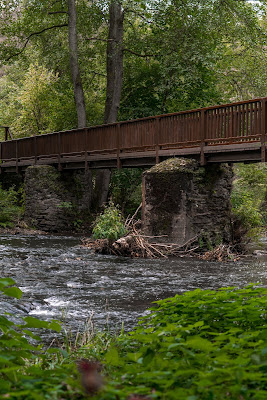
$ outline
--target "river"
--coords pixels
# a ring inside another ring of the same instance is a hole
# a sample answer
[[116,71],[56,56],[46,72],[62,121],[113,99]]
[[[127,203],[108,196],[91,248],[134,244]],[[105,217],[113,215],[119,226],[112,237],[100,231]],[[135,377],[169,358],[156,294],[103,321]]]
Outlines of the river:
[[[0,303],[1,311],[13,312],[17,315],[31,315],[39,318],[63,320],[68,330],[75,332],[83,329],[87,319],[92,319],[96,327],[100,329],[107,327],[120,330],[123,323],[126,330],[132,328],[136,323],[138,319],[155,300],[161,299],[196,288],[207,289],[214,289],[225,286],[236,286],[241,287],[249,283],[260,282],[262,286],[267,286],[267,256],[251,257],[235,262],[207,262],[189,258],[172,259],[168,260],[132,259],[94,254],[91,250],[80,246],[80,239],[73,237],[50,236],[14,235],[5,234],[0,237],[0,277],[12,277],[23,292],[21,300],[12,299],[0,296]],[[267,246],[267,239],[263,243]]]

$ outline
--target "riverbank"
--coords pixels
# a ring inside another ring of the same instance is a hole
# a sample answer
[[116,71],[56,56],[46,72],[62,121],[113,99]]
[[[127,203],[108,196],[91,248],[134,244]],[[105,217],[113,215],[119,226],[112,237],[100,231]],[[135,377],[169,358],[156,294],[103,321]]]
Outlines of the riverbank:
[[[266,326],[265,315],[267,296],[267,288],[249,286],[239,290],[232,288],[221,288],[217,291],[211,290],[196,290],[159,301],[129,334],[122,332],[118,335],[100,332],[82,336],[72,343],[66,340],[62,348],[50,347],[45,350],[27,341],[25,334],[39,340],[31,331],[36,328],[60,330],[56,322],[44,322],[34,318],[25,317],[23,326],[16,322],[16,333],[7,318],[0,320],[0,326],[5,332],[9,339],[5,341],[5,347],[0,342],[0,351],[6,362],[0,364],[0,374],[5,376],[0,388],[0,398],[19,398],[25,400],[32,400],[38,398],[74,400],[82,400],[92,396],[100,400],[171,400],[192,398],[202,400],[209,398],[220,400],[226,399],[265,400],[266,390],[266,358],[264,330]],[[15,282],[7,280],[0,280],[0,291],[16,298],[21,297],[21,292],[12,286]],[[14,352],[14,339],[16,347]],[[21,353],[24,359],[22,363]]]

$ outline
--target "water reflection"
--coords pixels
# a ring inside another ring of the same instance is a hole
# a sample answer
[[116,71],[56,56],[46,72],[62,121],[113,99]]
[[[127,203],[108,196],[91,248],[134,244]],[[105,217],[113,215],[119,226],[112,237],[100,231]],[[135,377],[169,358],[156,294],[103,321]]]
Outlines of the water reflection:
[[75,330],[80,329],[93,312],[95,324],[100,328],[106,325],[108,319],[111,327],[120,327],[122,322],[128,330],[135,324],[138,318],[154,300],[165,298],[184,291],[199,288],[218,288],[224,286],[243,286],[251,282],[261,282],[262,286],[267,284],[266,257],[252,258],[236,262],[221,263],[200,261],[193,259],[180,259],[164,260],[126,259],[117,257],[97,255],[88,249],[79,246],[79,239],[72,237],[3,235],[0,239],[0,275],[12,277],[24,293],[21,302],[0,298],[0,305],[2,310],[31,315],[47,319],[55,318],[60,319],[64,318],[70,329]]

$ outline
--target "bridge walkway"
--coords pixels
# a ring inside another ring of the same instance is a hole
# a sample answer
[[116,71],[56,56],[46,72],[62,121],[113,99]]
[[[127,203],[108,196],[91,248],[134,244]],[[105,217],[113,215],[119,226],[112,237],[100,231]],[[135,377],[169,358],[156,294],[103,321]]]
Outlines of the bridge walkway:
[[141,167],[147,167],[171,157],[179,156],[196,158],[201,164],[221,162],[266,162],[267,122],[267,97],[258,99],[162,115],[155,116],[111,124],[51,133],[18,139],[6,140],[0,144],[1,171],[18,171],[32,165],[54,165],[61,169]]

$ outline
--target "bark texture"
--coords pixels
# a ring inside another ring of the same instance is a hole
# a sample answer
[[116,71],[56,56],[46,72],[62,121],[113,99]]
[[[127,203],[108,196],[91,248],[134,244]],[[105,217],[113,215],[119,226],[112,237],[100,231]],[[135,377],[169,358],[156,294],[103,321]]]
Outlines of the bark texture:
[[107,48],[107,82],[106,99],[105,108],[104,123],[111,123],[116,122],[120,103],[123,75],[123,28],[124,14],[121,3],[119,1],[115,1],[110,4],[109,16],[110,16],[108,41]]
[[68,27],[70,62],[70,66],[73,84],[75,101],[77,113],[78,121],[78,127],[81,128],[86,126],[86,113],[84,95],[83,89],[78,60],[77,30],[77,14],[76,9],[75,0],[68,0],[68,6],[69,22]]

